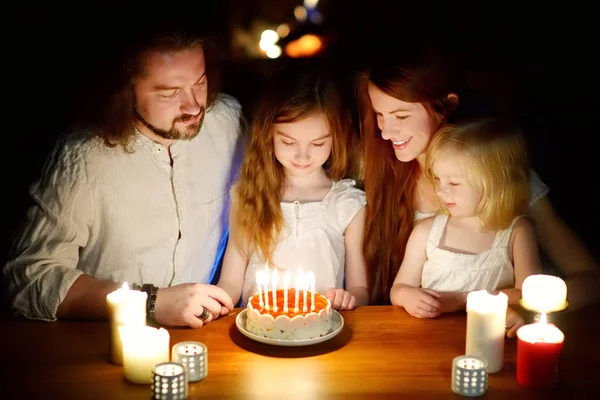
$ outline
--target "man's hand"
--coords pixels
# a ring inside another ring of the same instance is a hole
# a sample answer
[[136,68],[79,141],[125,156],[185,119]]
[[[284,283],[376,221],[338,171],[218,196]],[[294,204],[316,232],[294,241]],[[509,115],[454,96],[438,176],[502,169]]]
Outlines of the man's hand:
[[[156,301],[155,318],[158,323],[168,326],[188,326],[193,328],[197,328],[203,326],[203,324],[228,313],[234,308],[234,304],[228,294],[222,289],[213,285],[194,283],[186,283],[175,286],[158,290]],[[197,317],[202,314],[204,308],[208,309],[211,315],[204,321]]]

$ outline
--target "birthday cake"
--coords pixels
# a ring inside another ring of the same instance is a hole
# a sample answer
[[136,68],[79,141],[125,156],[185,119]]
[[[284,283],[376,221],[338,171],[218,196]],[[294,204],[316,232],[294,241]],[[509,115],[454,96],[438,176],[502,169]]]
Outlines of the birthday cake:
[[303,340],[321,337],[329,333],[332,326],[332,311],[330,302],[326,297],[314,292],[314,304],[312,291],[307,293],[306,302],[304,300],[304,291],[300,291],[296,310],[296,289],[288,289],[288,295],[287,308],[284,303],[284,289],[277,289],[275,293],[277,307],[272,303],[273,289],[268,292],[268,303],[263,301],[264,297],[258,293],[250,297],[247,306],[247,316],[246,329],[250,332],[266,338],[290,340]]

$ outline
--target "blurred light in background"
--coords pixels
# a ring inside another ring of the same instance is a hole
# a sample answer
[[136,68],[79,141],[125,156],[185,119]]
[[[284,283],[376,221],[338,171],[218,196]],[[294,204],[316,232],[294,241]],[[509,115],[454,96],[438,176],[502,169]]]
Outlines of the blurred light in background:
[[278,26],[276,30],[278,34],[281,38],[285,38],[289,33],[290,32],[290,28],[288,24],[284,23]]
[[306,8],[303,6],[296,6],[294,9],[294,14],[295,18],[299,21],[305,21],[307,18],[308,13]]
[[264,51],[268,58],[276,58],[280,56],[282,52],[281,48],[276,44],[280,38],[277,32],[271,29],[265,29],[261,34],[261,38],[259,44],[260,49]]
[[305,7],[310,9],[311,8],[315,8],[317,5],[319,1],[320,0],[304,0],[303,4],[304,4]]
[[309,57],[313,56],[317,54],[323,50],[323,43],[320,37],[316,35],[312,34],[305,34],[298,39],[290,42],[285,46],[285,52],[288,56],[293,58],[304,57]]

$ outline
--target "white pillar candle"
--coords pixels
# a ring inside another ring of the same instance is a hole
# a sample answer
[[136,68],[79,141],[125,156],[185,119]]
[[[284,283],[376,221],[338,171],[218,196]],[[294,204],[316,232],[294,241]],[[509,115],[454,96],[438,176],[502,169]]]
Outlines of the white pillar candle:
[[135,290],[130,290],[128,284],[124,283],[122,287],[108,294],[106,298],[110,331],[110,340],[109,344],[110,350],[110,358],[112,363],[119,365],[123,364],[122,342],[119,334],[118,327],[126,325],[135,326],[142,326],[146,325],[146,305],[147,293]]
[[272,294],[273,304],[273,310],[274,312],[278,312],[278,308],[276,295],[277,291],[276,291],[278,283],[278,273],[277,269],[274,269],[272,274],[271,281],[271,285],[273,290]]
[[256,276],[256,282],[258,290],[259,304],[260,307],[262,308],[264,305],[264,303],[262,295],[262,286],[261,288],[262,282],[262,271],[257,271]]
[[503,366],[506,312],[508,300],[508,296],[500,291],[496,296],[484,290],[470,292],[467,297],[467,322],[466,345],[466,355],[478,357],[484,359],[488,365],[488,373],[494,373],[500,371]]
[[567,305],[566,299],[567,293],[566,283],[560,278],[552,275],[536,274],[525,278],[522,285],[522,304],[524,308],[542,313],[553,312],[563,310]]
[[310,270],[308,274],[308,279],[310,284],[311,298],[311,305],[310,309],[311,311],[315,311],[315,289],[316,281],[314,273]]
[[121,326],[119,329],[123,345],[123,363],[124,375],[127,380],[134,383],[151,383],[153,367],[160,363],[169,361],[169,352],[170,348],[169,344],[170,336],[167,330],[163,328],[156,328],[148,326]]
[[284,313],[288,313],[289,310],[288,305],[288,291],[290,279],[290,273],[287,269],[284,275]]

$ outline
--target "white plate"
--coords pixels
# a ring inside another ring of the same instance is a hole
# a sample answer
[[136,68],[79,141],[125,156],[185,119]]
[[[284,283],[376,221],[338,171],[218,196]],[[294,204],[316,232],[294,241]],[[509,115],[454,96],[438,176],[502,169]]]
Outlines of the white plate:
[[246,321],[247,317],[246,313],[247,309],[243,309],[236,317],[236,325],[238,330],[245,336],[256,341],[267,344],[279,346],[293,347],[298,346],[305,346],[324,342],[331,339],[341,332],[344,325],[344,320],[341,314],[335,310],[332,310],[332,316],[331,320],[332,324],[332,330],[324,336],[311,339],[295,340],[276,339],[263,337],[250,332],[246,330]]

